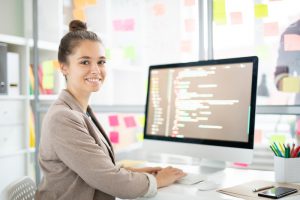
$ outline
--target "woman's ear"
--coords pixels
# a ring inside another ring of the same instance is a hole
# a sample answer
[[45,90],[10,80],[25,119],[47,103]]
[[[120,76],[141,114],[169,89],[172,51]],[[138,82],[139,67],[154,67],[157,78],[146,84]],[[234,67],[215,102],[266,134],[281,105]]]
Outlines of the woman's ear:
[[68,66],[64,63],[60,63],[60,69],[64,76],[67,76],[68,74]]

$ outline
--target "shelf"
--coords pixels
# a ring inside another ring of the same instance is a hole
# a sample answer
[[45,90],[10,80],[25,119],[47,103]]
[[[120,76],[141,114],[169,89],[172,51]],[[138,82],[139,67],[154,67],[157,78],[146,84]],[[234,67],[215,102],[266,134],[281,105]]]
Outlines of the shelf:
[[23,100],[27,99],[26,96],[22,95],[11,96],[7,95],[0,95],[0,100]]
[[16,45],[21,45],[25,46],[26,44],[26,39],[22,37],[14,36],[10,35],[0,34],[0,41],[4,43]]
[[[57,99],[58,97],[58,95],[52,94],[50,95],[39,95],[39,100],[44,101],[53,101]],[[30,95],[30,100],[34,100],[34,96],[32,95]]]
[[29,148],[31,149],[23,149],[10,152],[0,152],[0,158],[8,157],[13,156],[21,155],[23,154],[35,152],[35,149],[33,148]]
[[[57,52],[58,50],[59,45],[58,43],[43,41],[39,40],[38,43],[38,48],[41,50],[45,50]],[[29,46],[32,47],[33,47],[33,39],[30,39],[29,42]]]

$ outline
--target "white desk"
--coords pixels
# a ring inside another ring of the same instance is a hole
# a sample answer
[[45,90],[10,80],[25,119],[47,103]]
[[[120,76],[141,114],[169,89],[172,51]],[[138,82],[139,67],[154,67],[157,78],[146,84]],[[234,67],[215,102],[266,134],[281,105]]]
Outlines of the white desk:
[[[203,199],[207,200],[230,199],[241,199],[237,198],[216,192],[216,190],[204,191],[200,191],[196,188],[198,184],[192,185],[186,185],[175,184],[158,190],[158,194],[154,197],[149,199],[161,200],[199,200]],[[261,180],[274,181],[274,171],[268,171],[252,170],[231,168],[227,168],[222,171],[220,171],[208,176],[208,180],[213,181],[216,183],[220,184],[219,188],[229,187],[240,184],[250,181],[257,180]],[[171,165],[175,167],[179,167],[184,170],[188,172],[193,173],[197,172],[198,167],[194,166],[176,165]],[[291,197],[280,198],[286,200],[293,200],[300,199],[300,195]],[[158,166],[155,164],[150,162],[150,166]]]

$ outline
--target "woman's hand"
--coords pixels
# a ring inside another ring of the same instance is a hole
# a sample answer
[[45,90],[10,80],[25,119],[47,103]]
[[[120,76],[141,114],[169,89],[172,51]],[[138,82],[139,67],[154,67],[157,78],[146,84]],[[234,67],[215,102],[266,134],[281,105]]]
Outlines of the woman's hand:
[[158,171],[162,170],[162,168],[160,167],[148,167],[140,168],[136,168],[126,167],[128,168],[124,168],[133,172],[147,173],[155,175],[159,172]]
[[157,172],[156,177],[157,183],[157,187],[159,188],[164,187],[170,185],[181,178],[185,176],[186,176],[186,172],[185,174],[181,169],[170,167],[166,167],[168,168],[164,168]]

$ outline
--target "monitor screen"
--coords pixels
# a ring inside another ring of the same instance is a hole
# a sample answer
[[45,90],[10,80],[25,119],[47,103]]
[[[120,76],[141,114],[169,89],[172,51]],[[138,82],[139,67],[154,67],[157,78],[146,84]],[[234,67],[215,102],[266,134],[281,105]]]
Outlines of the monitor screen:
[[189,143],[195,143],[222,146],[236,147],[249,149],[253,148],[255,112],[257,72],[258,57],[244,57],[242,58],[235,58],[205,61],[150,66],[149,70],[147,100],[146,105],[146,120],[144,132],[145,139],[150,139]]

